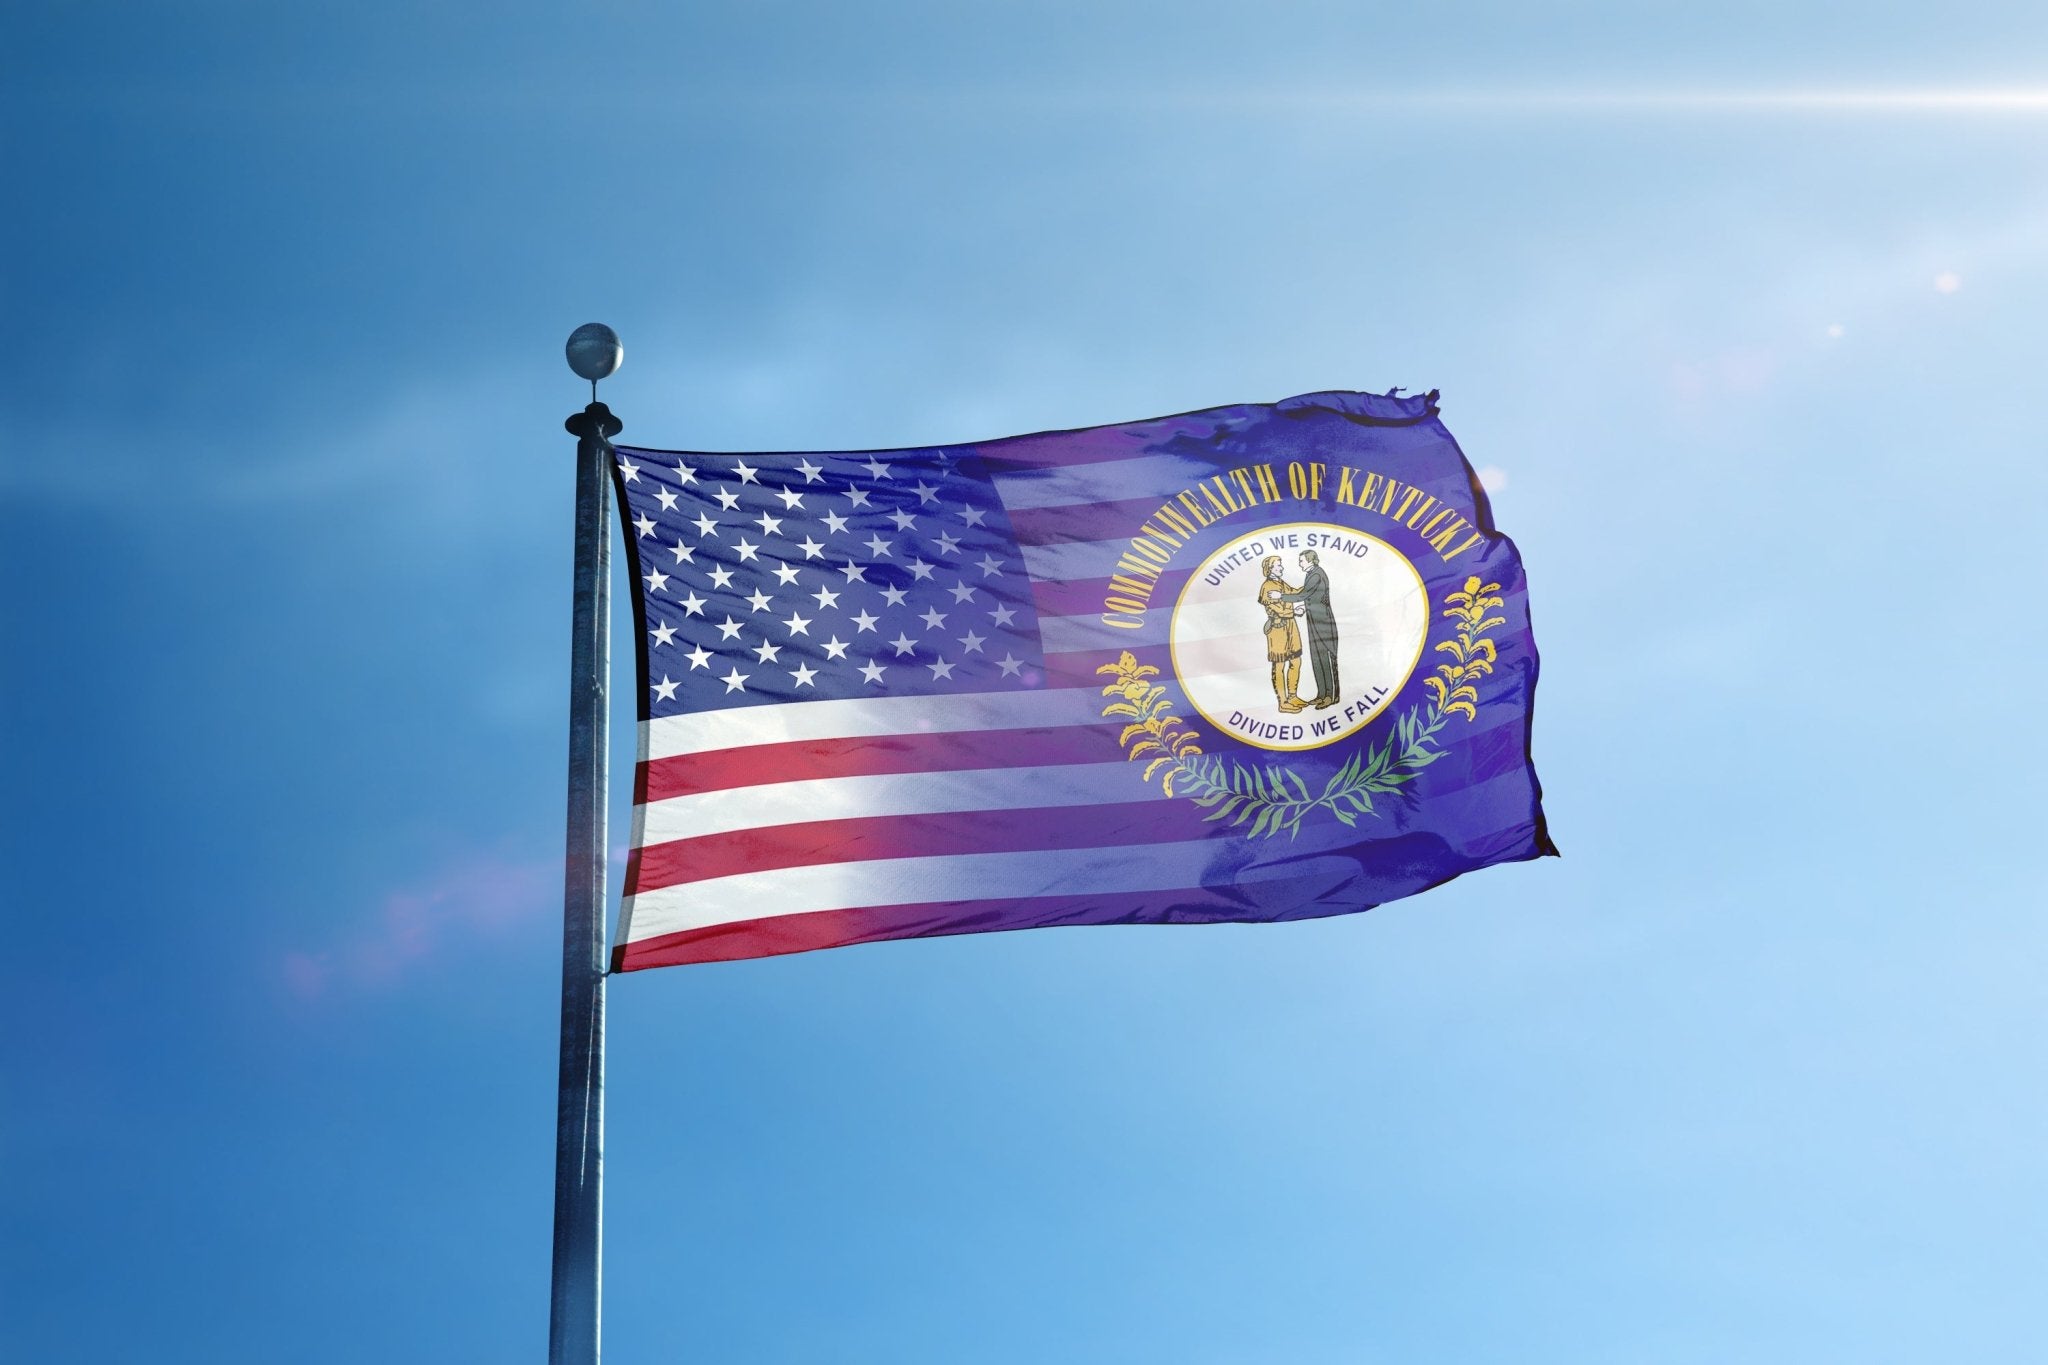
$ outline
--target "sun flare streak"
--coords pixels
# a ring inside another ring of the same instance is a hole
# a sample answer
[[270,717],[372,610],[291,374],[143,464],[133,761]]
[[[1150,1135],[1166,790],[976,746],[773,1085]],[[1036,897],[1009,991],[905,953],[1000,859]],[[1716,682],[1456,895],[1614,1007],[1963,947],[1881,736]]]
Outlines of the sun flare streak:
[[2048,113],[2048,87],[2003,88],[1874,88],[1743,90],[1579,90],[1545,89],[1421,92],[1355,92],[1334,98],[1374,104],[1403,104],[1477,108],[1704,112],[1709,111],[1752,112],[1784,111],[1910,113]]

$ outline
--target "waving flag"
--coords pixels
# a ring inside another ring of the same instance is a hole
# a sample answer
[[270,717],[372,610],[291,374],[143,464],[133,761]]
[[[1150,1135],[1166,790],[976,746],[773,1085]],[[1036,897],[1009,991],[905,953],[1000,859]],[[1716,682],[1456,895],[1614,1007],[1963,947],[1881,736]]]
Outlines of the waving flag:
[[1486,865],[1552,853],[1528,750],[1537,663],[1519,560],[1429,396],[1333,392],[1122,425],[962,445],[875,452],[731,455],[618,447],[615,473],[636,585],[640,734],[633,844],[614,965],[617,970],[768,955],[882,939],[1059,925],[1287,920],[1363,910]]

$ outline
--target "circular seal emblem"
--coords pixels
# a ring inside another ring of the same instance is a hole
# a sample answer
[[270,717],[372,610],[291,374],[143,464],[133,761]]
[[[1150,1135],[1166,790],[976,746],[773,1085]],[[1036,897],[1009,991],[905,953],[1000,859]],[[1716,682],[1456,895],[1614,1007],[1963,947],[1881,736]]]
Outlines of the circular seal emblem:
[[1420,661],[1429,623],[1429,605],[1421,575],[1401,552],[1377,537],[1331,523],[1305,522],[1275,526],[1243,535],[1214,551],[1194,570],[1172,611],[1169,638],[1174,671],[1190,703],[1216,730],[1250,745],[1276,750],[1306,750],[1336,742],[1358,731],[1398,695]]

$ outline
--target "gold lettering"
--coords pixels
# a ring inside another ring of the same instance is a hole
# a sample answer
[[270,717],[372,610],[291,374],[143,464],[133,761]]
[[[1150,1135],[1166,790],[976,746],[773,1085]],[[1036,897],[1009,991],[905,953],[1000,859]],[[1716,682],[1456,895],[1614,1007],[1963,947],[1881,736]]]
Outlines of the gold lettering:
[[1137,536],[1131,542],[1132,550],[1150,559],[1162,567],[1168,562],[1171,556],[1171,548],[1161,548],[1143,536]]
[[1164,543],[1171,549],[1179,546],[1181,539],[1168,530],[1155,526],[1150,520],[1141,524],[1140,532]]
[[1161,506],[1155,516],[1179,533],[1183,539],[1193,536],[1197,528],[1175,508],[1170,505]]
[[1182,491],[1176,495],[1177,499],[1187,511],[1188,515],[1192,518],[1197,526],[1206,527],[1212,524],[1214,519],[1204,510],[1191,491]]
[[1482,538],[1482,533],[1475,531],[1455,549],[1443,554],[1442,558],[1447,561],[1469,548]]
[[[1158,578],[1158,569],[1152,565],[1141,561],[1128,554],[1123,554],[1115,567],[1123,572],[1155,580]],[[1164,563],[1163,557],[1160,562]]]
[[1263,464],[1253,468],[1258,483],[1262,501],[1270,503],[1281,501],[1281,496],[1277,479],[1270,464]]
[[1339,467],[1339,480],[1335,500],[1338,504],[1357,505],[1357,491],[1354,485],[1354,476],[1358,472],[1349,466]]
[[1287,477],[1290,495],[1297,500],[1306,500],[1308,486],[1306,470],[1300,462],[1290,462],[1287,467]]
[[1121,575],[1114,575],[1109,581],[1110,591],[1128,594],[1143,601],[1148,601],[1150,593],[1156,584],[1156,574],[1152,582],[1142,583],[1135,579]]

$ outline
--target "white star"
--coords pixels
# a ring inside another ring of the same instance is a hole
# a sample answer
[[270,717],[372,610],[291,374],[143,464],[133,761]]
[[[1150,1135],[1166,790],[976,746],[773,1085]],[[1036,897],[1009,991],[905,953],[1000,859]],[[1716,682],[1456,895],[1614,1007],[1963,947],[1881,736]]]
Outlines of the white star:
[[661,592],[669,580],[668,576],[657,569],[649,572],[646,576],[646,580],[649,592]]
[[728,489],[719,489],[714,494],[724,510],[734,510],[738,505],[740,500],[737,494]]
[[710,571],[709,578],[714,587],[722,589],[730,586],[734,570],[722,567],[715,567]]
[[765,663],[775,662],[779,658],[780,647],[765,640],[752,651],[760,662]]
[[823,517],[823,521],[829,533],[836,534],[845,532],[848,518],[834,512],[826,512]]
[[918,618],[925,622],[928,628],[936,629],[943,625],[945,617],[934,608],[929,609]]
[[899,531],[908,531],[913,529],[915,521],[914,516],[904,510],[900,509],[888,515],[888,519],[892,521]]
[[770,516],[764,512],[756,519],[756,524],[760,525],[764,536],[772,534],[779,534],[783,519]]
[[992,618],[997,626],[1008,626],[1015,614],[1014,609],[1006,606],[999,606],[990,613]]
[[732,639],[738,637],[742,629],[742,625],[729,615],[725,621],[717,626],[721,634],[721,639]]
[[692,548],[679,541],[672,549],[673,556],[676,563],[693,562],[694,554]]
[[821,610],[836,606],[840,594],[826,587],[822,587],[816,592],[811,594],[818,603]]
[[795,583],[799,571],[793,566],[786,564],[781,564],[773,572],[781,584],[785,586]]
[[694,523],[699,530],[700,536],[715,537],[717,533],[717,524],[706,514],[701,514],[695,519]]
[[836,635],[822,645],[828,659],[844,659],[848,645],[840,641]]
[[869,502],[868,494],[864,491],[859,489],[849,489],[846,495],[851,506],[855,507],[868,506]]
[[864,581],[864,569],[849,561],[841,571],[848,582],[857,581]]
[[1022,665],[1021,661],[1015,659],[1013,654],[1006,653],[1005,657],[997,663],[1003,676],[1017,676]]
[[802,495],[791,489],[782,489],[775,496],[782,501],[786,510],[799,510],[802,505]]
[[992,575],[1000,571],[1002,566],[1002,561],[991,555],[985,555],[977,563],[985,577]]
[[879,480],[888,476],[889,470],[888,466],[871,457],[864,466],[874,478]]
[[679,462],[677,466],[677,474],[679,483],[684,486],[693,485],[697,480],[696,474],[687,464]]
[[931,669],[934,680],[950,678],[954,665],[943,659],[939,659],[926,666]]
[[736,463],[735,470],[743,483],[757,483],[756,469],[742,460]]
[[799,634],[807,634],[810,621],[793,612],[791,617],[784,624],[792,636]]
[[822,544],[813,540],[807,536],[800,545],[807,559],[814,559],[820,557],[824,548]]
[[700,615],[707,600],[699,597],[692,591],[681,603],[687,615]]
[[867,682],[878,684],[883,683],[883,667],[871,660],[862,665],[860,671]]
[[956,538],[942,533],[937,539],[942,554],[950,556],[958,552],[959,542]]
[[641,537],[646,537],[652,535],[657,526],[653,521],[643,514],[635,518],[633,523]]
[[623,457],[618,457],[617,463],[622,475],[622,482],[631,483],[637,481],[639,471],[639,467]]
[[800,461],[797,468],[802,473],[807,484],[817,482],[822,471],[821,467],[813,464],[806,459]]
[[909,654],[914,650],[915,642],[900,631],[897,638],[889,642],[893,645],[898,656]]
[[658,701],[673,701],[676,690],[680,684],[671,681],[665,673],[659,683],[653,684],[653,690]]
[[692,669],[703,667],[707,667],[712,654],[700,645],[687,654]]
[[742,675],[735,666],[721,681],[726,683],[728,693],[743,690],[749,675]]
[[666,646],[674,642],[675,629],[666,625],[665,621],[657,623],[657,627],[649,633],[657,646]]
[[857,632],[865,632],[873,630],[879,619],[863,610],[852,618],[857,628]]
[[905,605],[906,590],[896,587],[885,587],[882,591],[886,606]]
[[769,595],[757,588],[756,592],[750,595],[746,599],[751,605],[753,612],[757,613],[767,610],[771,602]]
[[960,638],[960,642],[968,653],[977,653],[982,652],[982,647],[985,642],[985,638],[970,630],[966,636]]
[[920,481],[913,490],[918,496],[921,505],[927,505],[935,501],[937,490]]
[[890,549],[890,542],[883,540],[877,535],[872,535],[866,543],[870,549],[872,554],[879,558],[888,556]]
[[963,582],[955,584],[952,588],[948,590],[956,602],[963,603],[973,600],[974,590]]
[[930,565],[920,559],[913,561],[909,567],[916,580],[920,581],[930,578],[934,570],[934,566]]
[[679,500],[677,495],[667,489],[657,489],[656,497],[663,511],[675,510]]
[[816,671],[801,663],[792,673],[794,680],[794,686],[799,687],[812,686]]
[[966,526],[975,527],[982,525],[986,516],[986,511],[970,505],[965,505],[962,510]]
[[746,562],[753,560],[758,553],[759,547],[749,542],[742,537],[735,545],[735,551],[741,561]]

